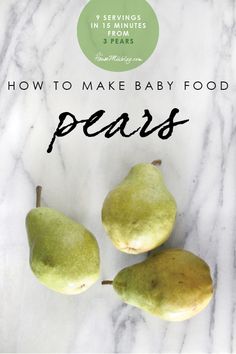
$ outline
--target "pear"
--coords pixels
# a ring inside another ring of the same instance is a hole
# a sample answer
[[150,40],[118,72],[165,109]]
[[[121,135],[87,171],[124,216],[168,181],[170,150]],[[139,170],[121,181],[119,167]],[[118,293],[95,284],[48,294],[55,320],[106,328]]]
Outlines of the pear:
[[162,163],[159,161],[152,163],[143,163],[135,165],[130,171],[126,178],[114,189],[108,194],[104,202],[102,212],[102,222],[107,233],[116,247],[121,251],[126,253],[137,254],[146,252],[153,249],[162,244],[169,238],[174,226],[176,215],[176,203],[174,198],[165,185],[163,177],[159,168],[153,164]]
[[202,259],[188,251],[177,249],[168,249],[159,252],[140,263],[126,268],[119,272],[113,281],[103,281],[102,284],[112,284],[115,290],[125,303],[132,305],[144,310],[153,315],[158,316],[164,320],[171,321],[180,321],[188,319],[192,317],[204,309],[212,298],[213,289],[209,266]]
[[57,292],[65,294],[78,294],[86,290],[96,282],[99,277],[99,250],[97,242],[93,235],[82,225],[74,221],[56,210],[40,206],[41,187],[37,187],[37,200],[36,207],[29,212],[26,218],[26,226],[30,251],[30,265],[33,272],[40,282],[49,288]]

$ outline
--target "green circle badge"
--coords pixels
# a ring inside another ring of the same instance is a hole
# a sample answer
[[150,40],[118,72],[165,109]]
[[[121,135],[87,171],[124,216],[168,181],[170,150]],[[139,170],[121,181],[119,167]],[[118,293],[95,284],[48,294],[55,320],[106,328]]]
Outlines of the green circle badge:
[[106,70],[119,72],[133,69],[143,64],[151,55],[155,49],[158,40],[159,32],[159,27],[156,15],[151,6],[144,0],[90,0],[81,13],[78,23],[77,33],[80,46],[82,50],[88,59],[97,66]]

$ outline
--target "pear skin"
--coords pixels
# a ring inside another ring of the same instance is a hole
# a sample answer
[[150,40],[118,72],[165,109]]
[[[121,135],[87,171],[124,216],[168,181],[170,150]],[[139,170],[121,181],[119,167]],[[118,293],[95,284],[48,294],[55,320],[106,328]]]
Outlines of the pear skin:
[[[142,262],[126,268],[119,272],[112,283],[115,290],[125,303],[135,306],[146,311],[151,314],[159,317],[164,320],[171,321],[181,321],[186,320],[196,315],[206,307],[212,298],[213,292],[213,286],[209,267],[205,261],[190,252],[179,249],[170,249],[161,251]],[[108,280],[102,284],[112,284]]]
[[30,265],[33,272],[40,282],[50,289],[63,294],[78,294],[86,290],[98,280],[99,276],[99,250],[97,242],[93,235],[82,225],[65,216],[65,215],[51,208],[40,207],[38,202],[38,207],[30,211],[26,218],[26,226],[30,251]]
[[169,238],[174,226],[176,215],[176,203],[173,197],[165,185],[160,169],[152,164],[144,163],[133,166],[126,178],[114,189],[108,194],[104,202],[102,212],[102,222],[107,233],[115,246],[121,251],[126,253],[137,254],[149,251],[164,243]]

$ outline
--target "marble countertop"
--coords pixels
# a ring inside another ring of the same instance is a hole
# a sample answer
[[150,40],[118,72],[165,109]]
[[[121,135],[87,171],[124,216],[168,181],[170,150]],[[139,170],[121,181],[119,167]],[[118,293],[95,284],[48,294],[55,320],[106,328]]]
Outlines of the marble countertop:
[[[124,73],[112,73],[98,68],[89,62],[77,45],[76,28],[78,17],[86,1],[6,0],[0,2],[0,215],[0,352],[67,353],[101,353],[105,352],[120,353],[236,353],[236,243],[235,239],[236,229],[236,119],[235,115],[236,83],[236,9],[234,0],[201,0],[150,0],[160,22],[160,38],[156,51],[144,65],[135,70]],[[78,296],[65,296],[55,293],[40,285],[31,272],[28,259],[29,253],[24,222],[25,216],[35,203],[34,189],[37,184],[43,185],[43,204],[59,210],[86,225],[96,236],[100,246],[102,270],[100,279],[111,278],[123,267],[144,259],[146,255],[135,256],[123,254],[115,249],[106,235],[100,221],[101,206],[108,191],[126,175],[130,167],[139,162],[151,161],[160,157],[163,161],[162,170],[169,188],[177,200],[178,210],[176,227],[171,237],[164,247],[183,247],[203,257],[210,264],[215,286],[215,298],[204,311],[193,319],[179,323],[168,323],[122,303],[110,287],[102,287],[99,281],[88,291]],[[80,126],[65,138],[58,138],[50,155],[46,151],[58,121],[58,115],[64,111],[72,112],[76,117],[87,118],[98,109],[106,110],[104,122],[112,121],[124,112],[129,112],[131,127],[141,122],[144,109],[149,109],[156,121],[162,122],[174,107],[180,109],[179,118],[190,120],[188,124],[176,128],[171,139],[163,141],[154,134],[144,139],[137,136],[127,139],[117,135],[107,140],[102,134],[94,138],[85,137]],[[80,83],[91,80],[101,82],[125,80],[129,85],[138,79],[141,83],[163,81],[163,91],[104,91],[82,92]],[[34,80],[45,81],[42,91],[36,91],[31,87]],[[72,81],[72,90],[65,91],[60,87],[63,81]],[[207,90],[205,84],[211,80],[217,83],[216,91]],[[191,85],[196,81],[202,81],[205,87],[197,92]],[[28,90],[21,90],[18,84],[24,80],[31,84]],[[228,81],[229,90],[220,91],[220,81]],[[167,80],[174,81],[175,89],[168,91]],[[185,80],[190,81],[190,88],[184,92],[182,85]],[[58,91],[53,90],[54,80],[60,81]],[[8,83],[14,81],[16,88],[8,90]]]

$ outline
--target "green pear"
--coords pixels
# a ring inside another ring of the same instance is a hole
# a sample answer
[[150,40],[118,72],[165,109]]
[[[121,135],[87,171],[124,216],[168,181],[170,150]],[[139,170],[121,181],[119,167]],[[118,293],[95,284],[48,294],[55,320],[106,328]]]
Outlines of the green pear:
[[93,235],[82,225],[76,222],[54,209],[44,207],[40,207],[40,201],[41,187],[37,187],[37,207],[31,210],[26,217],[26,226],[30,250],[30,265],[33,272],[40,282],[49,288],[60,293],[67,294],[78,294],[86,290],[96,282],[99,277],[99,250],[97,242]]
[[168,249],[159,252],[141,263],[125,268],[119,272],[113,281],[103,281],[102,284],[112,284],[115,290],[125,303],[135,306],[163,319],[169,321],[180,321],[188,319],[194,316],[206,307],[212,297],[213,289],[209,266],[202,259],[188,251],[177,249]]
[[130,171],[126,178],[114,189],[108,194],[104,202],[102,213],[102,222],[107,233],[116,247],[121,251],[126,253],[137,254],[146,252],[153,249],[162,244],[169,238],[174,226],[176,215],[176,203],[173,197],[165,185],[160,169],[152,164],[146,163],[142,163],[134,166]]

